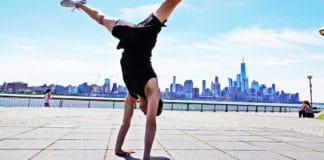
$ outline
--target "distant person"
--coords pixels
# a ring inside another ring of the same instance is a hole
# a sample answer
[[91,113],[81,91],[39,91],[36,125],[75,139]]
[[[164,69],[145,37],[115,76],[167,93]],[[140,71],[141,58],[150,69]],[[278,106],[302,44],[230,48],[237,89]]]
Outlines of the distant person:
[[313,109],[309,102],[310,101],[304,100],[303,103],[304,104],[300,107],[299,112],[299,118],[312,117],[310,118],[314,117]]
[[151,62],[152,52],[157,40],[158,35],[167,19],[171,14],[175,7],[179,4],[181,0],[163,0],[162,4],[151,14],[144,20],[138,24],[134,24],[120,19],[116,19],[105,15],[90,6],[86,5],[86,0],[62,0],[61,5],[65,7],[71,7],[80,9],[89,15],[94,20],[104,27],[115,37],[120,40],[116,49],[123,49],[122,57],[120,61],[124,81],[128,90],[128,93],[125,100],[123,121],[118,134],[115,149],[115,155],[128,156],[135,151],[129,150],[123,150],[122,146],[131,123],[135,105],[138,99],[141,99],[141,106],[140,108],[146,116],[146,125],[144,145],[144,153],[143,160],[162,159],[157,157],[151,157],[151,150],[156,131],[156,116],[161,113],[162,105],[158,104],[162,102],[160,99],[160,89],[159,89],[157,76],[153,69]]
[[50,99],[52,98],[51,93],[51,89],[47,89],[45,93],[44,99],[44,103],[45,107],[51,107],[50,104]]

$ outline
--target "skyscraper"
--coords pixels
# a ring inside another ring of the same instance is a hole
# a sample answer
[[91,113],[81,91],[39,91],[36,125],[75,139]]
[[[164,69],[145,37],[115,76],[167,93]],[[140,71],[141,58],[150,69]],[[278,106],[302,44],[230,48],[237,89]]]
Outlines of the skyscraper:
[[118,93],[118,90],[117,83],[113,83],[113,84],[111,92],[114,93]]
[[252,88],[255,92],[259,91],[259,85],[258,81],[254,80],[253,80],[251,84],[251,90]]
[[221,86],[219,82],[218,76],[216,76],[215,79],[215,85],[214,83],[215,87],[215,96],[218,97],[221,95]]
[[241,74],[237,74],[236,77],[236,82],[235,80],[236,84],[235,87],[239,89],[241,88]]
[[186,80],[184,83],[184,87],[185,99],[193,99],[193,81],[191,80]]
[[246,79],[247,77],[246,72],[246,68],[244,60],[244,56],[242,59],[241,68],[241,76],[242,80]]
[[171,91],[173,93],[177,92],[176,91],[176,76],[173,76],[173,81]]
[[202,94],[204,97],[206,90],[206,80],[202,80]]
[[248,84],[248,78],[246,74],[246,68],[244,60],[244,56],[242,59],[241,68],[241,73],[240,88],[241,92],[247,92],[249,87]]
[[106,77],[105,82],[103,87],[103,91],[105,94],[110,93],[110,80],[111,79],[107,78]]
[[234,91],[234,87],[235,87],[233,80],[230,78],[228,78],[228,84],[229,92],[230,92]]

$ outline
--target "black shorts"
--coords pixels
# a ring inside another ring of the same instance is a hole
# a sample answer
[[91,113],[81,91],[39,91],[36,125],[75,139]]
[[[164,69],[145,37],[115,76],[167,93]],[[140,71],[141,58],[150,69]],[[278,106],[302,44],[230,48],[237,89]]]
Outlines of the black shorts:
[[127,62],[127,60],[123,59],[122,58],[121,63],[121,64],[123,76],[124,81],[126,85],[130,95],[135,98],[139,98],[136,96],[139,95],[143,98],[146,98],[144,89],[147,82],[152,78],[157,78],[157,76],[153,69],[152,65],[148,62],[132,63]]
[[147,82],[149,80],[152,78],[157,78],[157,76],[153,69],[151,62],[152,50],[155,45],[158,33],[160,32],[161,28],[164,24],[159,21],[152,13],[148,18],[136,25],[129,23],[118,23],[122,20],[117,21],[117,22],[113,29],[112,34],[120,40],[117,49],[124,49],[120,63],[121,63],[122,72],[124,81],[126,85],[130,95],[135,98],[139,98],[136,96],[139,95],[143,98],[146,98],[144,89]]

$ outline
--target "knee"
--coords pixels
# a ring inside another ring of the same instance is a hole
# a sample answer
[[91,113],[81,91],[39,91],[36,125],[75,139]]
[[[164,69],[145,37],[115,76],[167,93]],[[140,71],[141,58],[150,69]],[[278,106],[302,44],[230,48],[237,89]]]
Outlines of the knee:
[[129,127],[131,123],[130,120],[126,120],[125,122],[124,120],[121,126],[124,128],[128,128]]

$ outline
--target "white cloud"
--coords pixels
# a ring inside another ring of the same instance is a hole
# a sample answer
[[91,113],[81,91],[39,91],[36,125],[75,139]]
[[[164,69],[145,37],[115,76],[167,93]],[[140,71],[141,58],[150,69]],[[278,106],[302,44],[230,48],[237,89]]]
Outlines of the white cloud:
[[[222,84],[222,88],[228,85],[227,78],[235,78],[236,74],[240,72],[241,57],[244,56],[247,64],[247,70],[250,80],[255,79],[262,83],[269,85],[276,82],[278,89],[293,93],[293,92],[301,92],[301,98],[307,98],[308,92],[303,83],[307,74],[312,73],[316,78],[314,85],[317,93],[324,92],[324,87],[315,83],[324,78],[323,69],[324,71],[324,65],[314,65],[314,61],[319,63],[324,61],[324,57],[322,53],[323,47],[320,40],[308,30],[302,31],[288,29],[278,30],[274,29],[252,28],[243,29],[241,28],[217,36],[207,37],[190,42],[178,36],[161,34],[154,50],[152,59],[154,68],[159,76],[159,83],[162,90],[170,85],[172,80],[172,76],[177,75],[177,82],[182,83],[187,79],[192,79],[194,82],[194,86],[201,87],[201,80],[205,79],[209,85],[214,76],[218,76]],[[11,69],[3,72],[0,81],[16,80],[20,80],[36,84],[48,83],[50,82],[60,84],[72,84],[76,85],[86,81],[90,83],[95,83],[100,74],[99,84],[101,79],[109,77],[114,82],[123,83],[119,61],[122,50],[116,50],[117,39],[113,39],[97,45],[94,43],[62,50],[48,51],[49,54],[35,53],[39,50],[32,50],[31,54],[8,55],[10,56],[0,58],[0,68],[9,68]],[[319,94],[314,95],[314,101],[323,101],[324,97]],[[61,54],[55,54],[56,51]]]
[[306,45],[322,45],[323,43],[321,39],[320,41],[320,36],[318,36],[318,32],[314,32],[314,30],[300,31],[293,30],[289,29],[286,29],[280,33],[280,38],[291,43]]
[[31,51],[35,49],[36,48],[32,46],[22,45],[16,45],[16,47],[22,50],[27,51]]
[[149,14],[154,12],[160,4],[148,4],[150,5],[145,5],[133,8],[124,8],[120,10],[121,14],[121,16],[120,14],[121,19],[130,20],[141,20],[149,15]]
[[[120,10],[121,14],[119,17],[122,19],[133,21],[138,21],[142,20],[148,16],[150,14],[156,11],[161,4],[162,3],[156,3],[154,4],[149,4],[136,7],[132,8],[123,8]],[[202,11],[201,7],[196,7],[191,4],[187,3],[188,2],[184,2],[179,4],[178,8],[182,8],[186,10],[190,10],[192,12],[200,12]]]
[[324,55],[315,54],[310,56],[310,60],[324,61]]
[[[192,43],[188,43],[180,37],[164,36],[160,37],[155,52],[159,54],[153,56],[153,64],[156,68],[157,72],[163,80],[159,80],[162,88],[169,87],[173,75],[177,75],[179,80],[178,83],[182,83],[186,79],[194,79],[194,85],[200,87],[202,79],[206,79],[209,84],[215,75],[219,77],[223,87],[227,86],[227,77],[235,78],[236,74],[240,72],[241,57],[244,56],[247,64],[247,69],[250,80],[255,79],[267,84],[276,83],[279,89],[290,93],[300,92],[302,98],[307,98],[308,93],[301,89],[306,75],[310,73],[317,76],[318,79],[324,79],[323,75],[324,66],[313,64],[314,60],[321,62],[324,58],[321,52],[324,49],[318,35],[314,34],[309,30],[301,31],[289,29],[276,30],[276,29],[250,28],[246,29],[237,29],[223,34],[216,37],[206,37],[205,41],[197,41]],[[317,86],[317,92],[324,92],[324,86]],[[318,94],[315,99],[319,101],[323,101],[324,97]]]
[[281,33],[277,31],[270,29],[251,28],[253,29],[237,29],[228,33],[227,32],[224,36],[224,40],[235,45],[244,45],[245,47],[258,48],[272,49],[289,48],[293,48],[298,47],[293,45],[281,38]]
[[[39,85],[43,83],[54,83],[66,85],[69,84],[77,85],[81,83],[86,81],[90,83],[95,83],[99,73],[106,77],[106,75],[103,69],[108,70],[114,70],[110,68],[119,68],[119,64],[118,60],[111,61],[107,59],[97,62],[82,60],[82,57],[69,58],[65,57],[43,56],[23,56],[9,56],[0,59],[1,63],[1,66],[5,66],[6,68],[10,68],[10,70],[3,70],[1,73],[1,81],[13,81],[18,80],[27,82],[34,85]],[[107,61],[107,64],[102,62]]]

